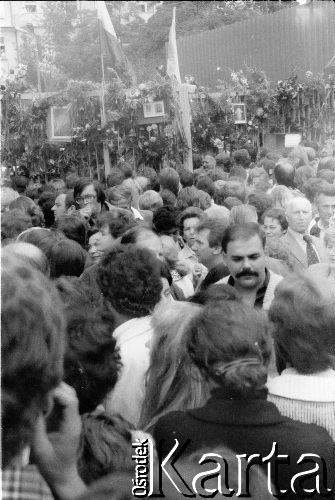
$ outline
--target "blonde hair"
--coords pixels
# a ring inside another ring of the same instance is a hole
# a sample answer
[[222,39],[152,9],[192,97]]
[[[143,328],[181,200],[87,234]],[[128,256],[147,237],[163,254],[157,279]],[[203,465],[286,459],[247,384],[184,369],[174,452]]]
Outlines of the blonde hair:
[[160,417],[172,411],[180,411],[198,407],[205,403],[209,396],[207,384],[199,369],[194,364],[188,354],[188,327],[192,319],[200,313],[202,307],[195,304],[183,302],[175,302],[169,306],[164,305],[156,309],[153,316],[154,340],[151,350],[151,360],[146,379],[146,391],[139,427],[145,430],[150,429]]
[[294,196],[291,191],[287,187],[283,185],[279,185],[279,186],[274,187],[272,191],[271,192],[271,197],[273,201],[273,205],[272,208],[283,209],[284,211],[286,210],[286,206],[290,200],[294,198]]

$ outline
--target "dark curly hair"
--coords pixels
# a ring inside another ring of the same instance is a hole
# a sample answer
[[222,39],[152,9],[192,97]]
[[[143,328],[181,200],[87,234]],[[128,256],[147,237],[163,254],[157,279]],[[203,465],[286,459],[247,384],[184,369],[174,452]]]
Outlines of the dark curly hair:
[[116,384],[118,377],[118,372],[121,365],[120,358],[112,333],[115,327],[114,321],[110,313],[104,311],[100,312],[84,311],[78,308],[68,314],[67,329],[67,346],[64,364],[65,376],[64,380],[75,389],[78,397],[80,414],[94,411]]
[[150,314],[160,299],[160,295],[162,290],[162,284],[160,276],[160,264],[151,251],[143,248],[137,248],[134,244],[114,247],[102,260],[99,265],[98,274],[98,282],[107,303],[111,305],[117,312],[132,317],[142,317]]
[[158,234],[169,234],[169,231],[173,230],[178,227],[178,220],[179,212],[173,207],[167,206],[163,206],[155,211],[153,215],[153,224]]

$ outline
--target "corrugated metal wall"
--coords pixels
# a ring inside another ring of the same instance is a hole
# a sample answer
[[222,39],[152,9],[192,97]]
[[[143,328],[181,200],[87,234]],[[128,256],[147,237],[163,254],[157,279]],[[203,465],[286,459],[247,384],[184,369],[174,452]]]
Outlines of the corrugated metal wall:
[[214,90],[217,84],[218,79],[229,79],[231,71],[238,71],[246,66],[255,67],[264,70],[268,77],[275,82],[288,77],[295,70],[301,79],[307,70],[319,74],[335,54],[335,1],[314,1],[304,6],[297,5],[277,12],[227,26],[181,38],[177,40],[180,69],[182,80],[186,74],[195,76],[198,83]]

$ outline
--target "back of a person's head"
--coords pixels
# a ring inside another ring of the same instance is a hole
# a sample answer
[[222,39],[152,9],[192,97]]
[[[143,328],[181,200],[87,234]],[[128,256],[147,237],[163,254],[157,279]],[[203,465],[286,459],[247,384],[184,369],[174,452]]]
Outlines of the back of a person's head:
[[1,296],[2,385],[1,397],[2,415],[2,460],[4,469],[17,457],[25,447],[31,444],[37,417],[46,407],[48,393],[62,381],[64,341],[64,321],[62,307],[58,294],[47,278],[20,258],[9,253],[4,249],[2,253]]
[[246,189],[242,179],[237,178],[232,178],[228,180],[223,188],[223,192],[224,198],[232,197],[237,198],[243,203],[245,202],[246,196]]
[[239,300],[239,296],[235,289],[231,286],[227,284],[213,284],[205,288],[200,288],[188,301],[192,303],[203,305],[207,305],[211,303],[220,305],[219,304],[221,301],[230,300]]
[[269,317],[274,325],[274,335],[277,352],[284,359],[287,367],[292,365],[299,373],[308,374],[320,372],[332,366],[330,353],[334,353],[335,341],[334,343],[335,320],[334,295],[330,286],[320,277],[316,277],[293,274],[287,277],[276,287],[274,299],[269,310]]
[[20,175],[16,176],[15,175],[12,179],[12,185],[14,190],[21,194],[25,192],[27,187],[29,183],[29,179],[27,177]]
[[177,201],[176,205],[178,209],[182,211],[189,207],[200,207],[200,203],[199,198],[200,196],[199,191],[195,186],[192,186],[181,189],[177,197]]
[[139,209],[146,210],[150,210],[154,212],[156,210],[162,207],[163,207],[163,201],[160,195],[160,194],[155,191],[151,190],[147,190],[139,197],[138,204]]
[[335,169],[335,158],[330,156],[329,157],[325,157],[320,159],[318,166],[318,172],[322,170],[329,170],[334,171]]
[[57,196],[56,192],[47,191],[43,191],[39,197],[38,204],[41,208],[44,216],[45,222],[45,226],[47,227],[51,227],[54,223],[54,212],[51,210],[54,205]]
[[89,413],[82,416],[82,438],[80,454],[78,462],[78,467],[79,473],[85,484],[89,484],[110,473],[134,470],[134,463],[132,459],[132,429],[131,424],[118,415],[108,415],[105,411]]
[[219,305],[215,304],[206,305],[201,313],[192,320],[189,328],[190,332],[189,351],[194,362],[206,376],[225,388],[230,397],[248,397],[253,398],[260,394],[266,393],[267,368],[271,353],[271,343],[266,316],[255,309],[233,300],[221,301]]
[[174,194],[173,192],[168,189],[162,189],[159,193],[163,201],[163,204],[164,206],[168,206],[175,207],[177,202],[177,198]]
[[21,196],[9,204],[9,210],[18,209],[30,216],[33,226],[40,227],[44,225],[44,216],[41,208],[36,205],[32,199],[26,196]]
[[132,201],[132,190],[125,185],[118,185],[113,187],[112,187],[107,190],[107,198],[109,202],[114,206],[124,208],[130,208]]
[[159,191],[159,187],[158,176],[155,170],[151,167],[145,165],[141,165],[141,166],[137,168],[137,175],[147,178],[148,182],[148,189],[154,189],[155,191]]
[[135,220],[131,211],[126,209],[113,207],[111,210],[102,214],[98,217],[97,224],[98,228],[101,228],[106,225],[108,226],[110,234],[116,239],[120,237],[127,231],[133,227],[137,225]]
[[215,190],[214,182],[212,180],[209,176],[200,176],[198,180],[196,185],[197,189],[204,191],[209,194],[211,198],[213,198]]
[[55,222],[55,227],[71,240],[73,240],[83,247],[85,247],[86,243],[86,237],[87,225],[84,219],[80,216],[75,213],[73,214],[65,214],[59,217]]
[[236,165],[240,165],[245,168],[247,168],[250,162],[250,157],[249,152],[245,149],[241,149],[234,151],[232,155],[234,161]]
[[48,260],[45,254],[36,246],[29,243],[20,242],[16,242],[10,244],[6,246],[6,252],[14,256],[16,256],[22,259],[34,268],[41,272],[41,273],[49,277],[50,269]]
[[216,168],[208,172],[208,176],[214,183],[217,181],[224,181],[228,180],[229,176],[228,172],[226,172],[221,168],[216,167]]
[[49,181],[48,186],[52,189],[58,194],[65,192],[67,188],[64,180],[60,178],[54,178]]
[[272,206],[272,199],[270,195],[266,193],[260,191],[256,191],[253,193],[249,194],[247,202],[248,202],[248,204],[255,207],[257,212],[258,218],[259,222],[260,221],[262,216],[265,211],[266,210]]
[[118,169],[120,169],[126,179],[131,178],[133,175],[133,168],[131,164],[127,162],[123,161],[120,161],[117,166]]
[[[146,394],[140,422],[141,427],[151,426],[159,417],[170,411],[194,408],[202,404],[202,390],[200,378],[196,379],[196,375],[191,366],[187,348],[188,340],[188,327],[190,322],[201,310],[200,306],[184,302],[175,302],[168,305],[162,304],[155,310],[152,321],[152,325],[155,332],[151,348],[150,365],[147,375]],[[156,391],[159,385],[160,390]]]
[[233,206],[230,211],[229,217],[229,221],[230,225],[240,224],[248,222],[252,222],[257,223],[258,221],[258,216],[256,208],[252,205],[240,204],[242,205]]
[[232,167],[229,174],[229,178],[233,177],[237,177],[241,179],[244,183],[246,181],[248,174],[247,176],[247,171],[240,165],[236,165]]
[[294,182],[295,170],[293,166],[287,161],[280,161],[282,162],[277,163],[274,170],[274,176],[276,181],[278,185],[283,185],[287,187],[294,187]]
[[12,201],[19,197],[19,193],[11,188],[6,186],[1,186],[0,189],[0,194],[1,212],[4,212]]
[[49,230],[45,228],[30,228],[22,233],[18,236],[17,241],[19,241],[33,244],[43,251],[49,261],[51,249],[60,241],[66,239],[65,235],[59,231]]
[[216,161],[217,167],[222,167],[226,172],[230,170],[232,163],[232,161],[230,155],[227,153],[219,153],[216,157]]
[[258,167],[256,165],[256,167],[250,170],[249,178],[248,179],[248,183],[251,184],[255,185],[256,183],[260,181],[264,182],[268,184],[269,180],[269,176],[268,174],[262,166]]
[[205,210],[212,206],[212,200],[209,194],[206,192],[200,189],[198,190],[198,194],[199,204],[195,206],[199,206],[202,210]]
[[159,182],[162,190],[163,189],[168,189],[174,193],[176,197],[178,195],[179,187],[179,183],[180,181],[178,172],[174,169],[170,167],[166,167],[161,170],[161,171],[159,175]]
[[87,254],[83,249],[80,244],[73,240],[69,239],[63,239],[52,246],[49,252],[50,272],[50,278],[57,278],[61,276],[75,276],[79,277],[84,271]]
[[194,184],[194,177],[193,172],[185,168],[181,168],[183,169],[179,169],[178,172],[180,179],[180,183],[182,187],[183,188],[191,186]]
[[153,225],[158,234],[166,234],[170,231],[178,227],[178,211],[173,207],[167,206],[163,206],[155,211],[153,215]]
[[298,168],[295,172],[295,176],[294,181],[296,185],[299,190],[302,190],[303,186],[304,183],[309,179],[315,177],[315,173],[313,168],[309,166],[303,166]]
[[[229,196],[225,198],[224,197],[223,206],[224,206],[229,210],[231,210],[233,207],[238,206],[244,204],[239,198],[233,196]],[[224,192],[222,189],[223,193],[223,198],[224,196]]]
[[112,306],[118,313],[131,317],[140,317],[150,315],[158,301],[159,303],[162,286],[160,275],[160,262],[151,251],[144,248],[139,248],[134,245],[121,245],[114,248],[105,256],[99,264],[98,273],[98,280],[102,292],[108,305]]
[[27,229],[32,227],[31,217],[27,214],[19,209],[15,209],[8,211],[1,214],[1,241],[8,238],[13,239],[17,237],[21,233]]
[[294,197],[292,193],[289,189],[289,188],[283,185],[279,185],[274,187],[271,192],[272,204],[273,208],[285,209],[288,202]]
[[80,414],[94,411],[116,384],[120,367],[120,357],[112,333],[116,326],[113,317],[109,313],[101,311],[88,311],[78,307],[67,312],[67,344],[64,367],[65,371],[65,381],[75,389],[78,397]]
[[74,187],[77,182],[78,182],[79,178],[77,174],[73,173],[68,173],[70,174],[66,175],[65,180],[66,188],[69,190],[73,190]]
[[111,170],[107,177],[107,187],[110,188],[119,185],[121,185],[125,178],[124,174],[120,169],[114,168],[115,169],[111,169]]
[[331,184],[333,184],[335,180],[335,171],[333,170],[324,169],[317,172],[317,178],[324,180],[328,183]]
[[258,163],[259,167],[262,167],[267,174],[269,175],[273,173],[275,168],[275,162],[265,157],[261,159],[260,160]]

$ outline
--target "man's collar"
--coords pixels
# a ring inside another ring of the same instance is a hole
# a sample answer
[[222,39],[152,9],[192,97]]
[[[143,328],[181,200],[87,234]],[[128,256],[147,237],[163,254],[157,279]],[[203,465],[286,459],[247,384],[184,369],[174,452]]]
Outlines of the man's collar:
[[[262,307],[265,295],[269,283],[270,277],[269,269],[265,268],[265,278],[263,284],[257,289],[256,294],[255,304],[253,304],[257,307]],[[235,282],[234,278],[230,275],[228,279],[228,285],[234,287],[235,283]]]

